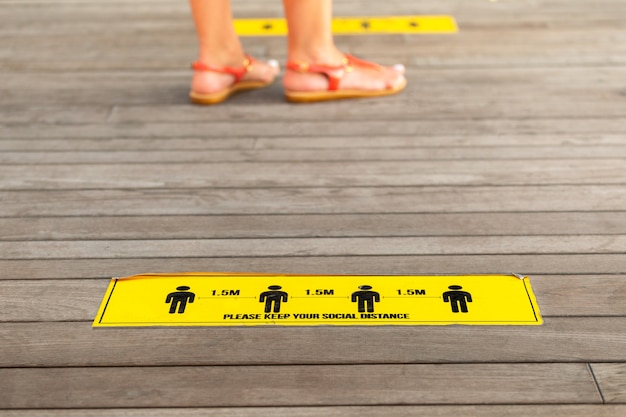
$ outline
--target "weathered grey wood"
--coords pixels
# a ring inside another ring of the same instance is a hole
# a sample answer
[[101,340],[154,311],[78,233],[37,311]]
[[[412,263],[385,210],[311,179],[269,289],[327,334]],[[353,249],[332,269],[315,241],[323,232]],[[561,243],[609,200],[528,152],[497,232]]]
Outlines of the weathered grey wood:
[[[380,4],[365,1],[342,0],[334,2],[336,15],[355,15],[355,10],[366,15],[388,15],[392,9],[402,14],[432,14],[451,13],[476,23],[509,27],[514,24],[523,25],[529,22],[569,26],[585,24],[596,27],[600,24],[619,23],[619,14],[624,8],[624,4],[616,0],[604,0],[594,3],[595,7],[572,2],[558,1],[536,1],[502,2],[498,4],[482,3],[470,6],[460,0],[448,1],[426,1],[413,4],[402,0],[395,0]],[[77,2],[64,0],[55,1],[29,0],[24,4],[36,4],[65,15],[65,20],[76,21],[83,14],[101,15],[101,20],[111,17],[134,15],[150,17],[150,21],[159,21],[158,17],[188,17],[188,9],[185,4],[171,0],[150,2],[143,1],[133,2],[117,0],[109,4],[115,7],[106,7],[93,3],[80,3],[80,8],[76,7]],[[242,0],[235,0],[234,5],[235,13],[247,17],[262,17],[272,15],[281,15],[282,9],[280,4],[273,0],[258,1],[253,4],[247,4]],[[22,7],[17,9],[29,20],[41,20],[42,16]],[[15,0],[4,0],[2,3],[10,7],[20,3]]]
[[385,256],[379,255],[368,257],[358,256],[306,257],[302,256],[288,257],[246,257],[242,255],[226,258],[154,258],[130,259],[0,260],[0,279],[42,279],[109,278],[113,276],[124,276],[149,272],[221,271],[230,272],[254,272],[310,274],[447,274],[520,273],[531,275],[548,274],[622,274],[626,269],[626,258],[623,254],[603,255],[578,254],[566,255],[512,254],[508,255],[476,255],[416,256]]
[[[94,319],[110,279],[95,279],[87,276],[87,279],[57,280],[0,280],[0,304],[6,308],[0,312],[0,322],[39,321],[89,321]],[[532,275],[531,280],[543,316],[548,317],[554,316],[593,317],[626,316],[626,304],[619,301],[626,298],[626,280],[623,275],[547,275]],[[28,302],[24,301],[24,294],[28,294]]]
[[[493,405],[449,406],[441,405],[437,406],[368,406],[302,407],[271,407],[271,416],[282,417],[317,417],[321,415],[332,417],[377,417],[382,415],[390,417],[515,417],[526,415],[537,417],[619,417],[626,413],[626,405],[513,405],[503,406]],[[117,417],[169,417],[172,413],[172,409],[147,408],[149,409],[117,409],[95,410],[88,409],[72,410],[45,410],[46,415],[52,417],[100,417],[104,416]],[[269,408],[250,408],[190,408],[176,409],[176,415],[182,417],[254,417],[267,415]],[[30,417],[43,415],[41,410],[6,410],[0,412],[2,417]]]
[[[74,2],[67,6],[46,7],[46,13],[41,12],[41,2],[38,8],[12,10],[14,24],[5,26],[8,33],[17,33],[22,40],[25,34],[33,35],[43,28],[53,45],[67,45],[70,39],[68,50],[73,51],[77,49],[71,41],[78,39],[87,53],[83,53],[69,64],[61,59],[51,63],[59,55],[53,52],[57,48],[38,47],[39,58],[49,50],[53,53],[41,62],[30,58],[27,65],[49,70],[51,66],[63,65],[67,68],[76,68],[78,59],[83,65],[95,67],[91,46],[94,41],[88,38],[72,36],[76,31],[86,35],[92,33],[102,45],[97,65],[106,66],[116,57],[120,56],[120,49],[127,45],[135,46],[136,52],[122,62],[112,64],[157,69],[162,68],[161,64],[155,64],[155,56],[162,61],[184,49],[183,59],[187,60],[194,46],[191,22],[186,4],[161,2],[155,5],[117,3],[114,8]],[[463,32],[463,39],[477,27],[497,28],[499,33],[474,50],[466,44],[458,49],[456,38],[438,52],[434,61],[446,61],[446,54],[454,61],[454,55],[467,51],[465,60],[474,58],[490,47],[495,47],[492,53],[497,57],[491,61],[503,63],[509,50],[518,55],[523,54],[519,47],[530,44],[534,32],[542,32],[542,38],[548,37],[557,29],[573,30],[580,34],[584,33],[580,28],[591,25],[597,33],[598,19],[604,28],[620,26],[619,13],[609,13],[619,8],[619,4],[611,3],[583,12],[561,4],[521,2],[519,6],[489,4],[485,7],[464,7],[457,2],[417,3],[409,6],[404,2],[392,5],[405,13],[454,13],[459,18]],[[613,55],[618,59],[620,55],[615,48],[621,43],[613,40],[618,31],[602,44],[589,46],[587,54],[581,54],[582,45],[575,50],[577,56],[590,55],[592,62],[606,62],[613,46]],[[240,6],[236,7],[238,14],[251,15],[281,15],[280,5],[271,0],[260,7]],[[538,44],[536,48],[528,47],[528,54],[540,56],[539,61],[552,62],[558,59],[558,53]],[[388,13],[391,6],[380,7],[363,2],[357,6],[365,13]],[[337,13],[349,13],[356,5],[352,2],[336,2]],[[502,39],[515,27],[525,28],[517,43],[514,39]],[[565,45],[581,45],[590,39],[599,39],[598,33],[594,37],[582,36],[578,39],[571,39]],[[98,26],[114,29],[109,32],[124,37],[125,42],[117,42],[104,30],[99,30]],[[385,54],[390,48],[376,48],[376,54]],[[571,55],[570,62],[589,62]],[[137,59],[137,52],[145,52],[147,59]],[[29,48],[14,48],[27,54],[34,48]],[[517,59],[516,64],[521,66],[529,61]],[[169,54],[161,54],[159,47],[168,49]],[[58,33],[68,35],[69,39],[58,38]],[[441,37],[425,37],[430,42]],[[284,55],[284,40],[279,43]],[[44,19],[55,13],[56,19]],[[348,48],[351,42],[342,41]],[[63,24],[49,24],[60,20]],[[111,48],[115,52],[106,54]],[[86,13],[91,19],[84,19]],[[181,65],[179,60],[173,65]],[[564,46],[555,50],[562,51]],[[144,36],[147,30],[150,36]],[[598,51],[604,45],[606,49]],[[509,29],[503,32],[502,27]],[[564,63],[567,59],[558,62]]]
[[[117,107],[111,115],[111,121],[133,121],[158,120],[162,121],[191,120],[202,122],[208,117],[236,117],[238,121],[279,119],[292,122],[310,120],[377,120],[384,116],[396,121],[433,119],[446,120],[465,118],[530,118],[611,117],[624,117],[624,95],[626,91],[620,82],[625,72],[621,67],[599,68],[544,68],[516,69],[509,68],[493,69],[478,68],[469,70],[465,67],[461,69],[409,69],[407,73],[409,84],[406,91],[399,95],[385,100],[364,100],[357,104],[337,102],[317,108],[315,112],[309,111],[307,106],[295,106],[283,103],[279,85],[272,86],[270,92],[257,94],[253,96],[236,98],[244,108],[232,105],[210,112],[205,109],[191,109],[174,94],[168,101],[153,103],[149,94],[143,94],[144,103],[138,103],[138,107],[151,107],[150,112],[143,115],[133,108]],[[175,83],[161,78],[143,81],[159,83],[163,89]],[[252,106],[260,99],[264,101],[264,106]],[[158,86],[151,89],[157,93]],[[161,109],[162,104],[170,105]]]
[[[495,158],[495,152],[508,149],[528,158],[548,158],[551,151],[563,157],[584,152],[592,155],[605,149],[615,149],[619,157],[625,145],[623,135],[598,133],[594,134],[559,133],[495,134],[439,135],[434,131],[427,135],[394,136],[386,135],[366,135],[355,137],[329,136],[312,138],[308,136],[295,135],[288,137],[276,137],[259,133],[251,137],[214,138],[203,136],[188,138],[173,137],[167,138],[138,137],[134,138],[83,138],[79,136],[66,138],[16,139],[0,137],[0,151],[42,152],[95,151],[105,152],[140,151],[146,154],[163,151],[213,151],[219,153],[225,151],[236,151],[245,152],[250,156],[266,151],[280,152],[303,151],[302,156],[324,150],[336,152],[349,151],[356,154],[376,150],[380,158],[384,158],[386,153],[398,149],[408,153],[415,152],[428,152],[428,156],[434,159],[444,159],[439,152],[449,152],[448,159],[455,159],[455,152],[484,152],[483,159]],[[206,118],[206,113],[195,108],[166,107],[169,113],[176,113],[182,122],[197,122],[199,118]],[[141,121],[141,115],[148,114],[153,107],[132,107],[124,118],[129,117],[124,123]],[[255,106],[246,105],[239,111],[237,106],[223,112],[215,111],[218,117],[249,117],[248,109]],[[538,151],[539,155],[526,155],[529,149]],[[116,113],[118,108],[113,108],[112,114]]]
[[[544,132],[538,134],[531,131],[517,134],[491,134],[437,135],[437,128],[428,134],[403,136],[401,135],[387,136],[364,135],[356,137],[329,136],[312,139],[295,135],[287,138],[255,135],[254,150],[277,149],[305,149],[309,150],[324,149],[339,150],[345,148],[354,150],[374,148],[382,152],[390,148],[403,148],[408,151],[424,147],[436,152],[437,148],[451,148],[460,147],[473,149],[477,147],[485,149],[497,147],[511,147],[517,149],[528,147],[546,147],[553,146],[561,149],[583,147],[589,150],[606,146],[624,147],[624,139],[622,135],[597,133],[589,134],[578,134],[574,133],[556,134]],[[189,139],[188,145],[194,145],[193,141]],[[128,144],[134,144],[133,140],[129,140]],[[155,139],[156,144],[162,143]],[[179,143],[174,140],[174,146]],[[182,143],[187,143],[183,138]],[[78,144],[82,142],[71,142]]]
[[23,191],[13,192],[0,190],[0,217],[134,215],[183,215],[257,214],[399,213],[453,213],[466,212],[621,211],[626,207],[626,194],[622,185],[573,185],[569,186],[464,187],[406,187],[314,188],[293,189],[287,188],[263,189],[184,189]]
[[0,242],[0,259],[86,259],[160,258],[233,257],[243,253],[253,257],[328,256],[388,256],[433,255],[516,254],[622,254],[626,245],[626,235],[617,235],[558,236],[526,236],[522,239],[516,236],[418,237],[319,238],[249,239],[193,239],[94,241],[64,241]]
[[626,363],[602,363],[592,364],[591,367],[600,389],[604,400],[608,403],[626,403]]
[[[626,359],[626,317],[576,317],[546,317],[543,326],[493,326],[335,327],[229,328],[221,327],[167,328],[90,328],[95,311],[88,322],[56,322],[0,323],[3,348],[0,363],[1,367],[160,366],[298,364],[333,364],[486,363],[565,362],[604,361],[621,362]],[[72,308],[68,300],[64,308]]]
[[[0,280],[0,304],[6,308],[0,312],[0,322],[41,321],[51,322],[58,321],[90,321],[95,317],[110,279],[96,279],[89,277],[85,279],[59,280]],[[543,317],[557,316],[592,317],[626,316],[626,304],[619,301],[626,298],[626,280],[624,275],[532,275],[531,280]],[[26,293],[28,302],[23,299]]]
[[600,315],[609,316],[626,315],[626,303],[621,302],[626,299],[626,288],[625,275],[618,275],[606,276],[598,275],[552,276],[533,275],[532,282],[540,303],[540,308],[545,308],[549,315],[553,310],[555,315],[562,315],[566,311],[565,315],[580,316],[591,316]]
[[[94,106],[70,107],[58,106],[48,105],[19,107],[21,106],[10,106],[2,105],[0,115],[0,123],[69,123],[102,123],[106,121],[111,112],[111,108],[107,106]],[[0,137],[0,144],[8,138]],[[0,146],[1,150],[7,149]]]
[[523,160],[588,159],[601,159],[626,158],[626,146],[586,148],[529,147],[511,148],[493,148],[475,147],[471,148],[405,149],[389,149],[382,152],[378,149],[329,149],[313,150],[309,149],[297,150],[247,150],[225,151],[220,150],[182,151],[177,150],[167,151],[112,151],[62,152],[54,151],[0,152],[0,164],[10,165],[65,164],[113,164],[172,163],[275,162],[355,161],[397,161],[410,160],[414,161],[435,160],[510,160],[519,159]]
[[[578,118],[552,119],[530,118],[512,119],[500,118],[471,120],[455,119],[445,120],[406,120],[401,123],[391,123],[386,120],[361,120],[357,123],[353,120],[327,120],[281,123],[276,121],[239,123],[234,130],[232,122],[217,121],[192,123],[122,123],[118,124],[40,125],[19,124],[15,125],[0,125],[0,137],[14,139],[55,139],[79,137],[83,139],[142,138],[220,138],[231,137],[249,139],[259,135],[281,138],[298,136],[311,137],[416,136],[488,135],[509,134],[527,135],[564,134],[592,134],[596,135],[619,134],[626,132],[626,125],[621,118]],[[179,94],[181,102],[187,105],[186,92],[182,94],[177,88],[175,92],[162,91],[158,94],[171,97],[171,94]],[[277,106],[282,106],[279,88],[276,86]],[[264,106],[270,106],[265,95],[262,101]],[[399,100],[399,96],[388,98],[390,102]],[[258,96],[260,92],[249,93]],[[242,101],[254,98],[249,96]],[[234,101],[229,105],[235,105]]]
[[626,212],[615,212],[597,212],[479,213],[430,213],[377,214],[237,215],[186,216],[132,216],[0,218],[0,241],[96,240],[157,239],[254,238],[325,237],[470,236],[588,235],[592,234],[613,235],[626,235]]
[[[391,37],[352,37],[342,38],[342,47],[359,56],[370,57],[385,61],[396,59],[408,62],[411,68],[440,68],[481,67],[486,68],[509,67],[520,68],[539,67],[537,68],[575,66],[580,67],[621,65],[625,62],[620,52],[623,46],[614,45],[614,41],[622,38],[623,32],[616,27],[609,25],[604,31],[596,27],[592,30],[576,27],[556,27],[539,23],[522,25],[524,28],[515,28],[516,22],[511,24],[504,31],[502,27],[476,25],[471,21],[464,22],[459,19],[460,30],[459,34],[448,36],[404,36],[401,40]],[[277,56],[282,50],[280,43],[271,43],[266,53],[270,56]]]
[[78,137],[72,137],[64,139],[16,139],[0,138],[0,149],[7,152],[20,151],[29,152],[36,151],[49,152],[72,151],[80,152],[93,151],[103,152],[130,151],[141,151],[145,153],[148,149],[152,152],[167,151],[201,151],[205,150],[217,152],[230,151],[253,152],[257,146],[257,140],[251,137],[245,138],[187,138],[181,139],[169,138],[124,138],[108,139],[98,138],[86,139]]
[[48,321],[80,321],[91,320],[97,313],[97,309],[108,284],[108,280],[87,280],[53,281],[35,280],[30,282],[21,280],[0,281],[0,302],[3,308],[0,312],[0,322],[16,321],[21,322]]
[[[0,224],[0,415],[200,415],[473,416],[623,416],[625,406],[602,406],[600,402],[624,403],[626,288],[624,160],[626,33],[623,28],[624,0],[509,0],[474,2],[463,0],[384,1],[334,0],[336,15],[452,14],[462,29],[457,35],[337,37],[340,49],[386,63],[401,62],[408,66],[409,86],[405,93],[386,99],[295,106],[284,103],[280,81],[268,89],[239,96],[216,108],[188,105],[189,63],[196,55],[196,41],[188,4],[177,0],[0,0]],[[520,272],[530,274],[546,324],[537,327],[291,328],[92,329],[90,324],[110,277],[154,271],[206,271],[403,274]],[[280,0],[233,0],[237,17],[282,16]],[[257,57],[285,59],[285,38],[245,38],[244,48]]]
[[[396,120],[413,120],[417,118],[529,118],[623,117],[625,105],[623,80],[626,75],[626,69],[619,67],[597,68],[513,69],[509,68],[445,69],[422,69],[408,73],[409,85],[403,94],[386,99],[384,107],[378,102],[371,106],[349,105],[342,103],[324,107],[330,110],[335,107],[348,109],[340,113],[341,117],[365,120],[387,116]],[[122,103],[139,105],[188,104],[189,73],[182,71],[156,71],[149,75],[143,73],[90,71],[85,73],[65,73],[34,77],[29,73],[4,74],[5,83],[0,88],[5,105],[24,106],[34,102],[51,102],[75,106],[80,104],[102,106]],[[305,119],[297,115],[309,113],[320,119],[326,111],[310,113],[305,106],[293,106],[284,102],[281,86],[277,83],[265,91],[257,91],[235,99],[269,102],[274,106],[261,106],[261,113],[271,113],[271,118],[297,120]],[[428,79],[428,84],[419,81]],[[534,100],[530,107],[527,102]],[[335,113],[334,120],[340,115]]]
[[300,366],[176,367],[0,369],[0,403],[5,408],[85,408],[135,407],[272,406],[290,405],[441,404],[557,403],[586,404],[601,402],[590,374],[585,364],[482,364],[478,365],[404,365]]
[[550,160],[476,161],[392,161],[300,162],[296,165],[284,162],[264,163],[182,164],[178,163],[129,165],[125,164],[27,165],[0,166],[0,189],[8,190],[85,189],[203,188],[302,187],[354,187],[371,186],[375,187],[414,186],[485,186],[591,184],[622,184],[626,182],[626,159],[615,159],[597,160]]
[[[336,41],[343,51],[388,63],[400,60],[412,68],[509,67],[529,67],[608,66],[624,64],[624,35],[615,24],[608,23],[609,28],[594,28],[592,37],[583,28],[551,27],[537,23],[531,28],[512,28],[504,31],[486,27],[477,27],[468,22],[462,25],[461,33],[456,35],[400,36],[360,36],[340,37]],[[108,70],[160,71],[184,69],[195,54],[196,40],[188,18],[182,17],[159,27],[144,27],[139,33],[135,26],[144,20],[144,16],[137,18],[133,25],[113,23],[114,16],[107,23],[110,30],[92,33],[93,27],[73,27],[84,34],[79,38],[67,31],[56,33],[59,26],[49,28],[46,39],[27,35],[23,26],[2,37],[14,50],[0,64],[0,68],[12,71],[19,69],[35,72],[45,71]],[[260,58],[273,58],[286,62],[286,43],[282,38],[243,38],[246,51]],[[68,62],[60,58],[58,45],[66,45],[65,51],[72,51],[74,60]],[[93,59],[91,44],[97,41],[103,54],[97,61]],[[412,49],[419,49],[418,58],[411,54]],[[47,22],[36,22],[45,26]]]

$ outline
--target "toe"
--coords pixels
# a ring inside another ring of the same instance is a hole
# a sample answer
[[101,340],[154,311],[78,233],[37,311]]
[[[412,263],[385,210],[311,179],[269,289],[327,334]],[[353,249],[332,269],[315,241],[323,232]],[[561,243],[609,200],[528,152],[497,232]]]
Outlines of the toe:
[[396,64],[389,68],[388,77],[388,85],[392,88],[398,88],[406,83],[406,79],[404,73],[405,75],[406,70],[405,66],[401,64]]
[[275,74],[279,74],[278,73],[280,70],[279,62],[277,60],[271,59],[267,61],[267,65],[271,67]]
[[392,66],[393,70],[401,74],[404,74],[406,70],[405,66],[402,64],[396,64]]

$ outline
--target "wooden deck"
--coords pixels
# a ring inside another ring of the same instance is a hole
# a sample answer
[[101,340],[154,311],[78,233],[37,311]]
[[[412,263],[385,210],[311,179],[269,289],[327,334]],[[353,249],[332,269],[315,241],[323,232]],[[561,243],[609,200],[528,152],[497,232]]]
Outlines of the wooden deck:
[[[195,58],[196,43],[187,3],[179,0],[0,0],[0,416],[323,416],[327,417],[410,416],[626,416],[626,29],[624,0],[423,0],[336,0],[336,15],[448,14],[455,16],[462,30],[456,35],[342,37],[337,40],[344,51],[388,63],[402,62],[408,66],[409,88],[394,98],[298,106],[284,103],[280,82],[267,90],[239,96],[216,108],[188,105],[189,62]],[[110,277],[157,271],[243,271],[301,273],[393,274],[523,273],[531,276],[546,323],[540,327],[468,327],[92,329],[91,324]],[[279,0],[234,0],[238,17],[282,16]],[[260,57],[285,58],[284,38],[245,38],[246,50]]]

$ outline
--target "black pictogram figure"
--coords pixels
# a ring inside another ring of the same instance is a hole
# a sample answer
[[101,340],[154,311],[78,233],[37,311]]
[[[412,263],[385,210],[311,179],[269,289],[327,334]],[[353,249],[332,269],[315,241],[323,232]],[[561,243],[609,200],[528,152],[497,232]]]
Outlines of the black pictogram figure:
[[413,27],[411,28],[415,28],[419,27],[419,24],[417,22],[413,21],[412,20],[409,24],[409,26]]
[[462,288],[462,286],[456,285],[452,285],[447,288],[453,291],[448,291],[443,293],[443,301],[451,303],[452,313],[459,313],[459,306],[462,313],[467,313],[468,311],[467,303],[472,301],[471,294],[465,291],[460,291]]
[[273,25],[269,23],[266,23],[262,28],[266,31],[268,31],[272,29],[273,29]]
[[[280,311],[281,302],[288,302],[288,295],[285,291],[280,291],[282,287],[278,285],[273,285],[268,287],[269,291],[263,292],[260,296],[259,302],[265,302],[265,313],[279,313]],[[271,308],[273,303],[273,309]]]
[[374,303],[380,301],[380,294],[374,291],[369,291],[373,288],[368,285],[362,285],[358,287],[361,291],[357,291],[352,293],[351,300],[353,302],[358,302],[358,311],[363,314],[367,310],[368,313],[374,312]]
[[183,314],[185,310],[187,303],[193,303],[195,299],[195,294],[189,291],[191,287],[185,286],[180,286],[176,288],[177,292],[173,292],[169,294],[166,299],[165,303],[171,303],[170,307],[169,314],[175,314],[178,306],[178,314]]
[[371,25],[369,21],[362,21],[361,23],[361,27],[366,30],[369,30],[371,27]]

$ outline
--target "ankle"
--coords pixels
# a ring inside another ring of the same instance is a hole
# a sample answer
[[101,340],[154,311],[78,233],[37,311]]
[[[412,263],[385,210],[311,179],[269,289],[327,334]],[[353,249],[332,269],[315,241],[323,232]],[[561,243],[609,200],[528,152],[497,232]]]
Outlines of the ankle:
[[242,66],[246,56],[240,45],[233,45],[229,46],[221,45],[217,47],[211,47],[203,44],[200,48],[198,61],[208,64],[235,67]]
[[312,63],[332,66],[341,65],[344,55],[336,48],[334,44],[329,45],[311,45],[306,48],[291,48],[288,52],[288,60],[291,61]]

